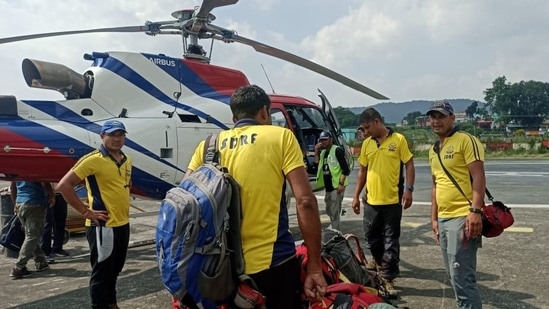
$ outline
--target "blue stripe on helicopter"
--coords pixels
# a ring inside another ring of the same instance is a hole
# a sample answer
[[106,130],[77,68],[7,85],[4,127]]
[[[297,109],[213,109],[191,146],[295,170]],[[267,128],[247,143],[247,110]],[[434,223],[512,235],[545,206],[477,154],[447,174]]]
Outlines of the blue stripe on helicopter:
[[183,84],[196,94],[202,97],[213,99],[224,103],[228,105],[230,101],[230,95],[221,93],[215,89],[198,74],[192,69],[186,65],[186,63],[178,59],[161,55],[157,55],[142,53],[140,53],[157,66],[168,74],[177,81]]
[[[2,127],[7,129],[18,135],[34,141],[57,151],[68,157],[78,160],[82,156],[94,150],[94,148],[73,138],[55,130],[38,123],[32,122],[19,117],[15,118],[10,118],[9,122],[1,121]],[[134,186],[148,197],[153,198],[160,199],[164,197],[166,191],[173,187],[173,185],[154,176],[140,169],[134,165],[132,171],[132,186]],[[69,153],[70,148],[74,149],[74,153]],[[51,104],[56,102],[46,102]],[[29,101],[23,101],[26,103]]]
[[188,105],[180,103],[172,99],[167,95],[142,76],[122,62],[114,58],[110,57],[105,60],[98,63],[99,66],[109,70],[125,79],[147,93],[160,101],[175,107],[180,108],[191,113],[216,125],[222,129],[228,129],[228,127],[224,124],[210,115],[203,112]]
[[[41,101],[23,100],[23,102],[59,120],[63,119],[65,122],[95,133],[100,135],[101,125],[90,121],[55,101]],[[180,171],[182,171],[181,169],[169,162],[161,158],[144,147],[138,144],[129,138],[127,138],[125,144],[127,146],[153,159]]]

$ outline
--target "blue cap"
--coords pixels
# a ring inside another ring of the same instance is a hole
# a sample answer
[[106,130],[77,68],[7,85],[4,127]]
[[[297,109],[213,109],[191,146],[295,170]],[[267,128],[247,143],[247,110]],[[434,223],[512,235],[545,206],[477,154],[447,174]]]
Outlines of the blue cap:
[[432,104],[426,114],[429,115],[431,112],[436,111],[446,115],[454,114],[454,110],[451,104],[446,100],[439,100],[432,103]]
[[332,138],[332,134],[328,131],[324,131],[320,134],[319,139],[320,140],[322,140]]
[[117,120],[107,120],[102,126],[101,133],[110,133],[114,132],[118,130],[123,130],[126,134],[127,132],[123,123]]

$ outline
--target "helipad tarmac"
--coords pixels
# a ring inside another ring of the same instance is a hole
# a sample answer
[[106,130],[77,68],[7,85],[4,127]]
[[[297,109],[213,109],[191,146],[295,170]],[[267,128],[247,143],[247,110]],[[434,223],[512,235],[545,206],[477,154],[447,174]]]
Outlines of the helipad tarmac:
[[[548,219],[549,203],[547,199],[549,188],[549,161],[493,161],[486,164],[488,186],[494,195],[513,207],[515,225],[498,238],[484,239],[483,247],[479,252],[478,268],[479,282],[485,308],[549,308],[549,261],[548,257],[549,231]],[[452,288],[445,279],[439,248],[433,240],[429,219],[429,201],[430,179],[428,168],[424,162],[418,162],[416,188],[413,207],[404,213],[402,226],[401,249],[401,276],[395,281],[402,294],[397,304],[411,308],[455,308]],[[59,259],[48,270],[24,279],[12,280],[8,275],[16,259],[0,256],[0,308],[89,308],[88,284],[90,267],[87,254],[89,249],[82,233],[72,235],[65,248],[71,253],[71,257]],[[157,266],[153,241],[158,202],[136,200],[132,203],[146,212],[133,209],[131,244],[126,263],[118,284],[119,308],[170,308],[170,298],[161,283]],[[361,217],[354,215],[350,209],[350,199],[345,199],[344,206],[347,211],[344,217],[343,232],[356,234],[363,238]],[[301,237],[294,217],[292,230],[297,240]],[[321,191],[318,198],[320,209],[324,208]],[[321,218],[326,227],[328,220],[324,213]],[[352,196],[353,183],[345,196]]]

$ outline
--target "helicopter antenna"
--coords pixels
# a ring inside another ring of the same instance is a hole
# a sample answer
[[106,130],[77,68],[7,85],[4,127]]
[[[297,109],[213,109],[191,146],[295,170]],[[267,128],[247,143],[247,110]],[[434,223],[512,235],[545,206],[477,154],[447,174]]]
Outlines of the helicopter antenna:
[[265,69],[264,68],[263,64],[261,64],[261,66],[265,75],[270,86],[272,90],[272,93],[275,94],[276,94],[276,93],[269,78],[267,73]]

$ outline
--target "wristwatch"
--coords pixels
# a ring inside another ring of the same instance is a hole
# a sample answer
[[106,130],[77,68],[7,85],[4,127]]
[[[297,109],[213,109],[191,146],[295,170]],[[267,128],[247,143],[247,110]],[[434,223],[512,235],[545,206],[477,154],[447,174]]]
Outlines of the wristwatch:
[[414,191],[414,186],[412,185],[408,185],[407,184],[406,189],[412,192]]
[[483,211],[479,208],[471,207],[470,206],[469,211],[477,214],[481,214],[482,212]]

